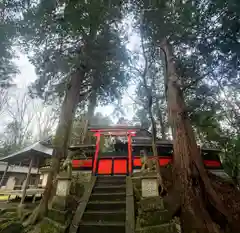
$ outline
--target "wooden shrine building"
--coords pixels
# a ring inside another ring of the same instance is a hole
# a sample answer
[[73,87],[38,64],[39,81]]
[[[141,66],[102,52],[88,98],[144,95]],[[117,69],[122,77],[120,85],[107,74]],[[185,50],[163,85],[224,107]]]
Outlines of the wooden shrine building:
[[[86,154],[86,158],[73,159],[72,163],[74,170],[88,171],[93,173],[95,175],[130,175],[141,168],[140,152],[143,148],[147,151],[147,155],[151,158],[153,156],[152,149],[152,141],[151,134],[146,130],[139,127],[117,125],[115,126],[93,126],[89,127],[89,131],[94,133],[95,139],[95,145],[94,150]],[[223,171],[219,156],[220,150],[200,148],[205,168],[215,171]],[[173,145],[171,141],[157,140],[158,159],[161,166],[165,166],[173,161]],[[77,149],[78,147],[70,148],[70,150]],[[93,149],[92,144],[90,147]]]

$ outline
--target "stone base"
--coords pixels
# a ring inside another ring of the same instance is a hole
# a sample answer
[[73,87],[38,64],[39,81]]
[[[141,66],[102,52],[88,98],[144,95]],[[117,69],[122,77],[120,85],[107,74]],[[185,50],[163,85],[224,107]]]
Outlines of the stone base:
[[58,210],[63,211],[67,209],[68,202],[67,197],[55,196],[53,198],[52,204],[52,208]]
[[77,203],[75,199],[74,200],[73,196],[69,195],[67,197],[55,196],[53,198],[52,205],[52,209],[63,211],[67,210],[71,209],[70,210],[74,208],[75,207],[77,207]]
[[156,210],[154,211],[146,212],[142,212],[142,213],[138,215],[136,226],[141,227],[151,226],[163,224],[168,222],[173,218],[167,210]]
[[146,212],[149,211],[164,210],[164,203],[162,198],[160,197],[149,197],[147,198],[143,198],[139,203],[139,207],[140,211]]
[[64,224],[68,223],[71,216],[71,211],[68,210],[62,211],[54,209],[49,209],[48,212],[48,218],[49,218],[54,221],[58,222],[64,225]]
[[180,232],[178,227],[177,224],[173,223],[168,223],[170,224],[164,224],[156,226],[147,227],[136,229],[136,233],[176,233]]
[[66,177],[62,176],[58,176],[60,177],[57,177],[57,184],[56,195],[59,196],[63,196],[65,197],[69,195],[70,194],[71,178]]

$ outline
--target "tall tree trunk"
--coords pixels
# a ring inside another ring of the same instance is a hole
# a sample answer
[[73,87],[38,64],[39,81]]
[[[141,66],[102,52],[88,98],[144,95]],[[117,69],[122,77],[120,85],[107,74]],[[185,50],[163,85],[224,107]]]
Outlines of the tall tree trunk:
[[85,122],[82,136],[81,141],[82,144],[87,143],[87,139],[88,127],[91,123],[92,118],[94,114],[95,109],[97,102],[97,98],[96,91],[94,91],[94,87],[92,91],[92,92],[89,98],[88,108]]
[[200,233],[219,233],[220,231],[214,222],[206,208],[207,204],[206,200],[208,200],[213,208],[231,224],[232,220],[228,214],[222,202],[212,186],[210,180],[204,167],[202,159],[194,135],[187,113],[180,82],[181,81],[177,74],[171,45],[165,39],[161,44],[161,48],[164,52],[167,69],[166,84],[166,94],[168,106],[168,118],[172,129],[174,153],[174,162],[173,179],[175,183],[175,190],[181,197],[181,214],[183,221],[183,228],[184,232],[192,232],[192,231]]
[[71,128],[73,119],[79,99],[80,95],[80,89],[82,81],[84,78],[84,71],[78,69],[72,76],[67,88],[63,103],[61,108],[60,115],[60,119],[57,128],[56,132],[56,136],[53,143],[54,144],[54,148],[52,156],[51,164],[51,168],[48,177],[46,187],[44,191],[43,196],[39,205],[35,210],[28,220],[26,224],[33,224],[37,220],[45,215],[48,209],[48,203],[51,196],[51,192],[53,187],[53,181],[59,171],[61,158],[66,157],[68,148],[69,134],[71,132]]
[[161,136],[163,140],[166,140],[167,139],[166,134],[166,126],[163,119],[163,114],[161,110],[160,111],[160,107],[158,103],[158,110],[159,108],[158,113],[158,117],[160,125]]
[[[148,87],[146,78],[147,66],[145,66],[143,77],[143,81],[145,89],[147,93],[148,101],[148,105],[147,107],[149,116],[151,121],[152,129],[152,148],[154,159],[156,164],[156,168],[158,183],[161,188],[161,193],[163,192],[165,188],[164,189],[163,180],[161,174],[159,162],[158,157],[157,147],[156,143],[157,139],[157,135],[156,122],[153,115],[153,99],[152,92],[149,87]],[[145,57],[146,65],[147,63],[147,58]]]
[[239,188],[239,180],[238,182],[239,174],[239,156],[235,146],[234,150],[233,154],[234,152],[234,158],[232,162],[233,162],[232,178],[233,182],[234,182],[235,186]]
[[149,103],[148,110],[152,126],[152,148],[154,159],[156,164],[156,168],[158,183],[160,187],[160,194],[162,194],[165,189],[163,184],[163,180],[161,174],[159,161],[158,157],[157,144],[156,146],[157,140],[157,135],[156,122],[153,115],[152,110],[152,94],[151,96],[149,92]]
[[149,112],[148,110],[150,118],[152,127],[152,146],[153,156],[156,157],[158,156],[157,147],[156,145],[157,137],[156,123],[152,112],[152,108],[150,106],[149,108]]

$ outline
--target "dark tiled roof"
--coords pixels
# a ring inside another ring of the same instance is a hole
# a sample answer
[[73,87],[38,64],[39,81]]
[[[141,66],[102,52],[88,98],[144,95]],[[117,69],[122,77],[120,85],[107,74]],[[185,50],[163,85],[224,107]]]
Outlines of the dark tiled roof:
[[39,156],[46,157],[48,157],[52,155],[52,150],[54,149],[45,146],[40,143],[41,142],[37,142],[33,144],[18,151],[14,153],[9,155],[2,158],[0,158],[0,161],[4,161],[15,160],[15,159],[17,160],[34,155],[35,153]]

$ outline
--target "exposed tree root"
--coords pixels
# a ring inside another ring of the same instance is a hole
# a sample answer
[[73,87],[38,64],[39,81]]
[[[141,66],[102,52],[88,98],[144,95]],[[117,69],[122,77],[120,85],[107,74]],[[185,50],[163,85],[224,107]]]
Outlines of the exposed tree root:
[[47,210],[45,209],[43,205],[41,205],[41,202],[34,210],[32,214],[29,217],[23,224],[24,227],[31,225],[34,225],[35,224],[45,216]]
[[171,168],[162,168],[161,171],[165,186],[167,190],[167,194],[164,198],[164,202],[166,207],[173,217],[175,216],[179,216],[181,220],[182,229],[184,233],[188,233],[192,232],[201,233],[209,232],[214,233],[220,233],[224,232],[239,233],[240,213],[240,194],[239,190],[234,187],[231,183],[228,183],[219,177],[214,176],[216,175],[210,174],[209,176],[211,183],[214,189],[218,194],[224,205],[229,213],[233,218],[232,222],[228,222],[224,215],[216,209],[208,199],[208,194],[202,186],[202,184],[197,183],[193,183],[189,186],[188,195],[191,195],[183,199],[181,198],[182,194],[178,188],[173,183],[172,172]]

